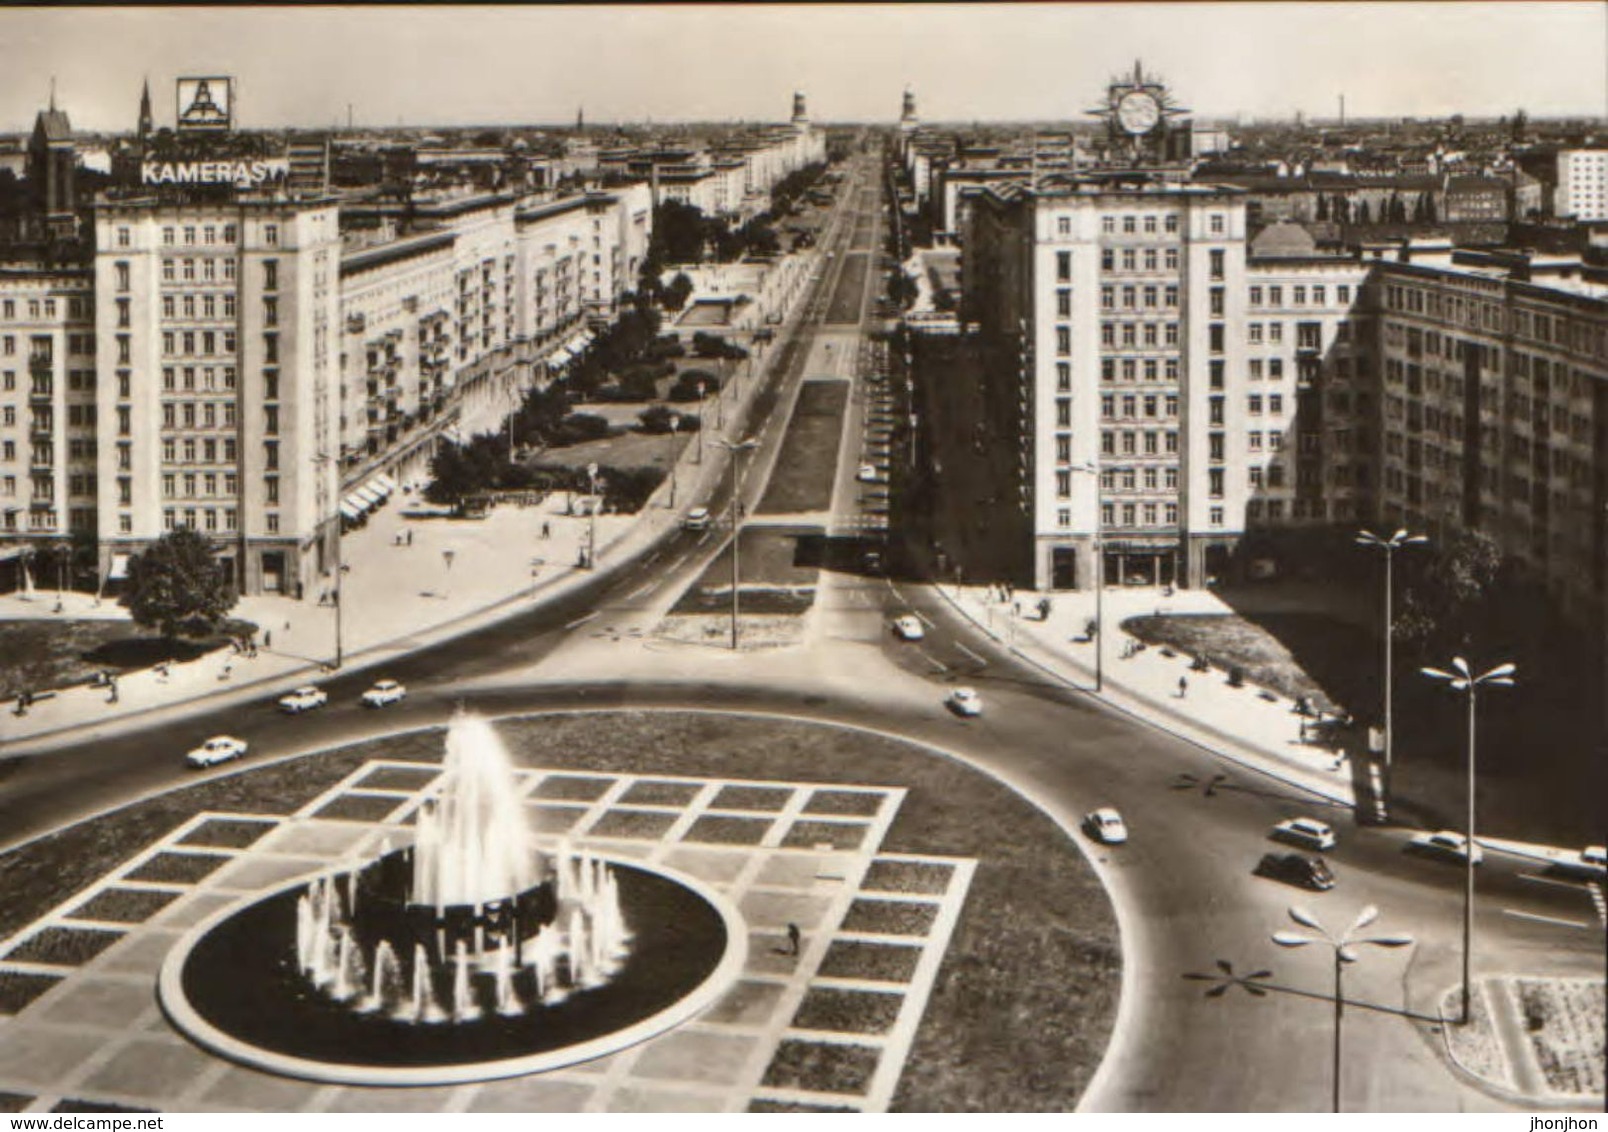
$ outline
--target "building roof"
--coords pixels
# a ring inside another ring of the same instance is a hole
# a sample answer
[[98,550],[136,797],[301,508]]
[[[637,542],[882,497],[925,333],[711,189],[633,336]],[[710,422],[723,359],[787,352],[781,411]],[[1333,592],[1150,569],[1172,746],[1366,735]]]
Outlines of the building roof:
[[388,242],[343,255],[340,264],[340,275],[346,276],[409,257],[452,246],[456,238],[452,232],[436,232]]
[[1258,258],[1296,258],[1312,256],[1316,250],[1316,242],[1311,233],[1299,224],[1292,221],[1279,221],[1268,226],[1252,240],[1249,255]]
[[38,113],[35,125],[35,136],[42,134],[48,142],[67,142],[71,140],[72,130],[68,116],[65,111],[51,107]]

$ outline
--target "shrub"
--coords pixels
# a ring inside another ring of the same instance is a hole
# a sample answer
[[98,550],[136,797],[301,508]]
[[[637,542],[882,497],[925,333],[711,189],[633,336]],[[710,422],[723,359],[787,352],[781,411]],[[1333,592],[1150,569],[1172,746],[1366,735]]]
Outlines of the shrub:
[[682,372],[667,393],[668,400],[676,402],[692,402],[699,398],[698,388],[702,383],[706,395],[714,395],[722,388],[722,380],[718,375],[708,371],[695,369]]
[[639,427],[642,432],[658,435],[662,435],[671,431],[671,423],[675,422],[676,430],[682,432],[696,432],[699,426],[698,418],[694,415],[679,413],[663,405],[653,405],[639,414]]
[[602,439],[612,434],[613,431],[606,418],[594,414],[580,413],[571,413],[555,429],[550,439],[550,445],[560,447]]

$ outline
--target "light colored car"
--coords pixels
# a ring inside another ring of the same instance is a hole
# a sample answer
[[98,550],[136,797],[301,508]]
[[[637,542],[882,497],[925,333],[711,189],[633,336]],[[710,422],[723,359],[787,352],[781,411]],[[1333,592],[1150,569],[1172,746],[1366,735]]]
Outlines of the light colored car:
[[397,681],[386,679],[379,681],[361,695],[361,702],[367,706],[377,708],[402,701],[406,695],[406,688]]
[[[1459,862],[1464,861],[1468,854],[1466,837],[1460,833],[1445,830],[1432,833],[1420,833],[1411,838],[1410,845],[1415,849],[1424,853],[1454,859]],[[1472,849],[1472,861],[1476,866],[1483,861],[1483,850],[1476,842]]]
[[248,744],[244,741],[228,736],[217,736],[207,740],[203,744],[187,753],[186,761],[190,766],[200,768],[207,767],[242,757],[247,752]]
[[1319,851],[1332,849],[1338,843],[1331,826],[1308,817],[1297,817],[1278,822],[1269,834],[1272,839]]
[[696,507],[689,511],[683,520],[683,528],[690,531],[701,531],[709,528],[711,517],[707,507]]
[[1608,875],[1608,853],[1603,846],[1587,846],[1580,851],[1577,859],[1560,859],[1557,863],[1558,871],[1571,876],[1589,880],[1600,880]]
[[278,700],[278,707],[288,714],[297,714],[324,706],[328,701],[328,696],[323,690],[314,686],[306,686],[297,689]]
[[864,463],[859,466],[856,477],[858,481],[866,483],[876,482],[878,475],[877,469],[873,463]]
[[895,619],[893,623],[893,630],[898,637],[906,641],[920,640],[924,638],[924,628],[920,620],[912,614],[906,614]]
[[969,687],[957,687],[950,692],[945,702],[950,709],[957,714],[966,717],[975,717],[980,715],[982,711],[982,701],[976,690]]
[[1103,807],[1090,812],[1084,819],[1084,826],[1091,837],[1105,844],[1122,844],[1128,840],[1128,830],[1119,812],[1113,808]]

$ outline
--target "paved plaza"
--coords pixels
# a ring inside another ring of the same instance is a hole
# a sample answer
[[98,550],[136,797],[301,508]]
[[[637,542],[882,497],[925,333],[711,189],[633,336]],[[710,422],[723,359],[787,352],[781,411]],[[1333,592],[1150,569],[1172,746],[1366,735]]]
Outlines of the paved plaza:
[[[199,814],[12,937],[0,961],[0,1107],[38,1112],[86,1106],[188,1111],[602,1111],[887,1110],[971,882],[975,860],[879,852],[906,794],[895,788],[523,769],[519,787],[542,846],[552,849],[560,838],[605,855],[647,861],[697,877],[737,903],[750,934],[744,974],[723,998],[696,1020],[607,1058],[533,1076],[442,1088],[386,1089],[322,1085],[268,1075],[209,1055],[172,1030],[156,1000],[154,981],[165,955],[186,930],[222,908],[334,864],[369,857],[404,838],[415,811],[437,785],[438,766],[373,759],[290,816],[211,812]],[[802,932],[797,956],[788,945],[788,924]]]

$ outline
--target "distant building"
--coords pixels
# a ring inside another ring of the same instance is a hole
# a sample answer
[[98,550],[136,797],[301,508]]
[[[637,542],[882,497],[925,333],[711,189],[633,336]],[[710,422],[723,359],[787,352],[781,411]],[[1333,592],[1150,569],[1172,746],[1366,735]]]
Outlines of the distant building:
[[1584,221],[1608,220],[1608,149],[1565,149],[1557,153],[1557,180],[1555,211],[1557,215]]

